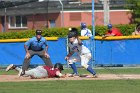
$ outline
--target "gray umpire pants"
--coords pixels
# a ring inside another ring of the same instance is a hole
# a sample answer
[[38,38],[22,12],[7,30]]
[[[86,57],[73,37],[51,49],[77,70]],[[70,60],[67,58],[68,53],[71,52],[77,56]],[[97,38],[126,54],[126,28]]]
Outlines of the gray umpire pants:
[[44,62],[46,66],[50,66],[53,67],[53,65],[50,59],[51,58],[47,58],[44,53],[44,50],[40,51],[37,51],[29,50],[30,56],[30,58],[26,59],[28,58],[25,58],[23,63],[22,68],[23,70],[27,70],[29,66],[31,58],[35,55],[38,55]]

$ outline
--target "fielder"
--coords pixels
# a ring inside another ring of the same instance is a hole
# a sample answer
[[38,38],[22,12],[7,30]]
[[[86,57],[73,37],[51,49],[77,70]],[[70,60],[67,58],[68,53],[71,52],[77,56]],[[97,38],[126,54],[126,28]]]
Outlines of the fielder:
[[[60,77],[64,77],[61,72],[63,69],[64,71],[63,66],[61,63],[57,63],[53,66],[55,67],[47,66],[39,66],[30,70],[25,71],[24,75],[21,76],[31,77],[31,79],[36,79],[49,77],[48,78]],[[10,70],[16,69],[14,70],[19,71],[18,77],[19,75],[20,77],[20,74],[22,70],[22,69],[12,64],[10,64],[6,69],[7,72]]]
[[[68,45],[70,49],[70,50],[69,54],[64,58],[67,60],[73,71],[72,76],[79,76],[78,73],[75,63],[76,62],[81,61],[81,66],[83,67],[93,75],[93,77],[97,77],[96,74],[96,73],[92,68],[92,67],[88,65],[89,60],[90,62],[91,57],[91,53],[89,49],[83,45],[81,41],[78,36],[78,32],[76,28],[72,28],[70,32],[68,33],[68,37],[69,41]],[[79,54],[77,55],[79,56],[71,56],[75,53]]]
[[87,28],[86,23],[81,23],[81,36],[85,36],[92,37],[92,35],[91,30]]

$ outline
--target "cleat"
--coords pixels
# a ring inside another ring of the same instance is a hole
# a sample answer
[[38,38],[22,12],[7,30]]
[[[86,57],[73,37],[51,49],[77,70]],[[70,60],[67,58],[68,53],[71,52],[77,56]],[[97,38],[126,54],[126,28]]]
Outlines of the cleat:
[[97,75],[91,75],[93,76],[89,75],[86,75],[82,77],[91,78],[97,78]]
[[10,64],[6,69],[5,71],[8,72],[10,70],[14,69],[14,65],[12,64]]
[[25,71],[21,69],[18,74],[19,77],[24,75],[25,73]]
[[87,77],[89,75],[83,75],[85,74],[81,75],[79,76],[81,77]]
[[97,78],[99,77],[95,74],[94,76],[93,74],[93,78]]
[[75,73],[71,73],[73,74],[69,74],[69,77],[79,77],[79,75]]

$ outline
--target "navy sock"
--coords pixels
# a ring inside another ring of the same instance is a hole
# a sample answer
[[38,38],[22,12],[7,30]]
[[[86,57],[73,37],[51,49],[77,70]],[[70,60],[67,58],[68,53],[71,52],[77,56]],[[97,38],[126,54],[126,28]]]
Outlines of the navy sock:
[[78,74],[77,68],[74,62],[73,64],[69,64],[73,70],[73,73]]
[[93,70],[95,69],[93,69],[89,66],[88,65],[87,72],[88,70],[91,74],[95,75],[97,73]]

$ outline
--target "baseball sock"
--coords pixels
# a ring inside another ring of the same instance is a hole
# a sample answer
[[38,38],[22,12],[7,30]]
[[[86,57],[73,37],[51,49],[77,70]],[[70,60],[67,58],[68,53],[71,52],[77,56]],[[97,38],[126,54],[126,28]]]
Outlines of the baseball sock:
[[74,62],[73,64],[69,64],[73,70],[73,73],[78,74],[76,65],[75,64]]
[[89,66],[88,65],[87,72],[88,70],[91,74],[95,75],[97,73]]
[[22,68],[16,67],[15,70],[20,71],[21,69]]

